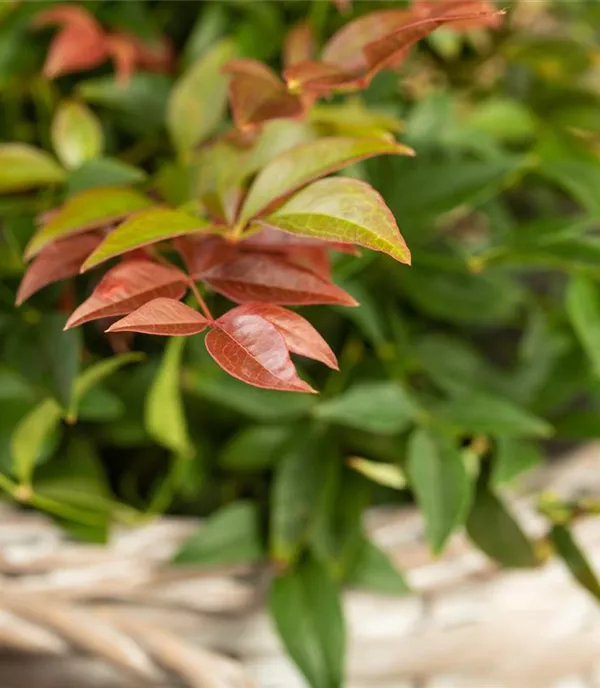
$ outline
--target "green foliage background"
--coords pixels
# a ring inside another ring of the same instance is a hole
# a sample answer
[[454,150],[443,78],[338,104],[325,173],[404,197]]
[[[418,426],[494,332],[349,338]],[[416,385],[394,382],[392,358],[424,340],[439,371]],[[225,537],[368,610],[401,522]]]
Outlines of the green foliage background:
[[[371,182],[391,207],[414,257],[410,269],[374,252],[336,259],[334,278],[363,304],[359,309],[311,308],[302,309],[340,356],[340,374],[307,364],[302,368],[323,392],[319,397],[269,392],[245,386],[220,371],[206,354],[199,336],[186,342],[138,336],[133,349],[146,355],[112,358],[113,352],[94,324],[63,334],[64,315],[55,310],[61,286],[49,287],[17,310],[12,303],[24,266],[22,254],[38,213],[55,206],[62,192],[52,188],[0,196],[0,485],[7,495],[47,511],[79,537],[103,541],[113,522],[135,523],[161,511],[210,517],[208,524],[177,556],[177,563],[216,563],[273,559],[287,571],[274,586],[270,603],[281,633],[312,686],[340,686],[342,646],[336,608],[324,615],[322,594],[334,608],[338,583],[366,586],[390,594],[406,593],[403,578],[361,532],[360,515],[369,504],[416,501],[425,513],[430,547],[439,553],[452,532],[463,525],[481,550],[509,567],[538,565],[546,548],[528,542],[502,503],[502,488],[536,465],[551,447],[600,436],[600,237],[600,78],[597,30],[600,8],[592,2],[525,2],[511,2],[506,26],[496,33],[439,31],[422,43],[401,74],[382,73],[361,97],[367,106],[404,122],[400,139],[417,150],[417,158],[384,157],[357,165],[348,173]],[[0,140],[27,142],[52,151],[51,124],[58,104],[68,96],[88,105],[101,121],[106,149],[67,173],[66,194],[97,185],[172,181],[172,149],[165,131],[165,111],[175,77],[138,72],[125,90],[116,86],[109,67],[48,82],[39,75],[51,33],[32,35],[31,18],[48,2],[3,2],[0,6]],[[329,2],[129,2],[82,2],[108,26],[131,29],[146,38],[166,32],[177,46],[183,72],[222,37],[232,37],[239,54],[279,65],[282,38],[294,21],[307,16],[322,39],[346,21]],[[569,563],[581,569],[580,554],[565,528],[573,516],[595,505],[562,505],[546,497],[540,508],[556,524],[548,539]],[[318,656],[289,640],[299,622],[319,648]],[[90,280],[77,281],[77,301],[89,292]],[[71,424],[60,421],[60,405],[69,406]],[[372,9],[372,3],[355,3],[353,16]],[[82,383],[81,370],[98,379]]]

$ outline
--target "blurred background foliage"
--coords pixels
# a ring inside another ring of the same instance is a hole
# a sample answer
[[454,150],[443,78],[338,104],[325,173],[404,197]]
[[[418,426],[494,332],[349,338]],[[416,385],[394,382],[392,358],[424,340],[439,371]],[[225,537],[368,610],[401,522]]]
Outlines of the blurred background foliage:
[[[32,17],[51,3],[3,1],[0,5],[0,139],[56,150],[52,124],[60,107],[80,108],[101,126],[101,139],[70,163],[62,186],[0,195],[0,486],[12,497],[47,511],[78,536],[103,541],[112,522],[134,523],[150,512],[211,516],[212,538],[202,535],[179,554],[179,561],[221,562],[264,557],[266,530],[273,558],[293,563],[307,547],[340,580],[403,593],[404,582],[363,538],[359,516],[369,504],[417,501],[426,515],[430,545],[438,552],[452,531],[465,523],[473,540],[503,564],[521,566],[539,562],[539,551],[501,519],[511,519],[496,495],[558,447],[600,435],[600,239],[596,231],[600,213],[600,53],[598,48],[599,4],[586,2],[510,2],[505,24],[498,32],[438,30],[422,43],[400,73],[380,73],[365,93],[319,105],[312,118],[323,131],[354,131],[364,106],[381,115],[382,128],[397,129],[399,138],[417,151],[417,158],[387,157],[360,163],[346,173],[372,182],[392,209],[414,257],[410,269],[376,253],[336,257],[334,279],[361,302],[360,309],[302,308],[339,356],[341,373],[305,363],[302,370],[323,391],[319,397],[258,390],[226,376],[208,357],[198,336],[187,341],[145,337],[107,340],[95,324],[63,334],[61,302],[84,299],[94,278],[48,288],[17,310],[13,303],[23,269],[23,248],[35,229],[35,217],[77,191],[95,186],[135,184],[181,192],[164,119],[173,83],[221,38],[231,37],[239,55],[260,59],[279,69],[283,38],[296,20],[308,18],[321,42],[347,20],[330,2],[159,2],[135,0],[81,2],[108,28],[129,30],[146,39],[168,34],[179,56],[175,75],[137,72],[125,88],[117,84],[110,66],[49,81],[40,74],[52,32],[32,30]],[[55,403],[70,404],[72,423],[60,422]],[[373,10],[373,2],[355,2],[350,17]],[[546,502],[546,512],[553,518],[559,510]],[[380,2],[377,9],[400,4]]]

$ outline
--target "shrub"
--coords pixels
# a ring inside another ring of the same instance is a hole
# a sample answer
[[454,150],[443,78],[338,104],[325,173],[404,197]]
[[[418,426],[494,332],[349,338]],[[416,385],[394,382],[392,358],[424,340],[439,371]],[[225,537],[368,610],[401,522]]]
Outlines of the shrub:
[[[592,6],[588,3],[515,3],[505,15],[483,0],[414,1],[410,6],[355,4],[346,18],[327,3],[277,3],[4,3],[0,20],[0,84],[3,100],[0,177],[3,364],[0,368],[0,486],[8,497],[50,513],[76,536],[103,542],[112,523],[134,523],[164,511],[208,516],[207,521],[176,556],[175,565],[271,561],[276,573],[268,600],[283,642],[312,687],[342,685],[344,633],[339,595],[342,585],[365,587],[387,594],[406,594],[403,576],[362,531],[361,514],[371,503],[416,501],[425,518],[428,542],[436,555],[461,527],[481,550],[505,567],[539,566],[554,549],[594,595],[600,588],[567,528],[572,520],[597,508],[588,500],[567,504],[551,494],[539,499],[549,534],[530,542],[504,503],[503,488],[539,462],[551,438],[570,441],[597,436],[600,311],[597,185],[600,181]],[[304,357],[300,375],[289,354]]]

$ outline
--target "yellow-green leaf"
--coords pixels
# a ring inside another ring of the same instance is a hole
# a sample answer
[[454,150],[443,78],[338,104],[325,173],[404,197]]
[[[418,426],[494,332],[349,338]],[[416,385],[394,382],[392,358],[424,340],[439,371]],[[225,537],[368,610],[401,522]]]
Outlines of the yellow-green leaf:
[[53,398],[48,398],[32,409],[20,422],[16,427],[11,438],[11,451],[14,473],[22,484],[30,484],[35,465],[51,432],[57,427],[61,419],[62,411],[58,403]]
[[59,159],[66,167],[71,169],[76,168],[86,161],[91,160],[101,155],[104,145],[102,128],[100,122],[88,107],[76,101],[70,100],[60,104],[51,125],[51,139],[56,154]]
[[31,258],[47,245],[58,239],[119,220],[128,215],[153,205],[152,201],[142,194],[127,188],[111,187],[103,187],[84,191],[72,197],[65,203],[51,220],[36,233],[30,242],[26,250],[26,257]]
[[226,107],[228,78],[221,70],[224,64],[234,56],[234,44],[230,41],[222,41],[200,58],[183,74],[174,87],[167,109],[167,126],[175,147],[182,153],[190,150],[198,143],[215,131],[221,121]]
[[275,202],[281,200],[306,184],[362,160],[375,156],[388,154],[399,155],[412,155],[413,151],[407,146],[379,138],[329,137],[315,140],[295,147],[274,158],[262,169],[251,187],[240,214],[239,221],[243,223],[264,212]]
[[107,237],[88,258],[82,266],[82,272],[109,259],[129,251],[161,241],[189,233],[198,232],[208,225],[207,221],[199,217],[190,215],[182,211],[163,208],[154,208],[139,213],[127,220],[111,233]]
[[65,179],[66,173],[54,159],[49,154],[30,145],[17,143],[0,144],[0,193],[16,192],[42,186],[60,183]]
[[394,217],[379,194],[367,183],[351,178],[336,177],[317,181],[296,194],[276,212],[258,223],[298,235],[355,244],[386,253],[401,262],[410,264],[410,252],[399,230]]
[[169,340],[165,349],[162,361],[146,398],[145,411],[145,424],[149,434],[158,443],[182,457],[191,457],[194,453],[194,449],[188,433],[183,404],[180,382],[181,362],[185,337],[174,337]]
[[393,464],[373,461],[358,457],[351,457],[347,462],[349,466],[371,480],[381,485],[400,490],[406,488],[406,476],[400,467]]

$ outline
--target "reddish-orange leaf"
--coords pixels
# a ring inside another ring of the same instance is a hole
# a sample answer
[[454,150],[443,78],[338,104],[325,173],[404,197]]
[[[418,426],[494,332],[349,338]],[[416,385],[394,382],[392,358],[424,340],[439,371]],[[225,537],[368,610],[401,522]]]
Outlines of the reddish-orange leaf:
[[315,38],[310,24],[306,21],[301,21],[292,27],[288,33],[284,42],[283,53],[283,63],[286,68],[304,61],[314,59],[316,52]]
[[[473,15],[468,18],[456,20],[448,25],[452,28],[459,30],[467,30],[472,28],[487,27],[496,28],[502,24],[502,13],[497,11],[496,7],[488,0],[446,0],[443,4],[443,10],[445,14],[464,15]],[[431,16],[440,13],[440,0],[413,0],[411,10],[415,18]]]
[[217,236],[209,236],[203,237],[187,236],[177,238],[172,241],[174,245],[181,255],[188,271],[192,278],[197,279],[212,268],[232,258],[237,252],[237,248],[222,238]]
[[327,281],[331,281],[331,267],[328,249],[320,246],[296,246],[298,247],[288,249],[283,255],[290,261],[300,266],[306,267],[313,271]]
[[159,73],[168,73],[172,71],[175,65],[175,52],[173,46],[167,37],[162,37],[155,41],[149,42],[143,41],[138,37],[132,34],[122,34],[135,46],[137,64],[140,68]]
[[103,235],[99,233],[87,233],[72,236],[49,245],[41,251],[29,266],[19,286],[16,298],[16,305],[19,305],[42,288],[58,281],[77,275],[83,262],[93,251],[103,239]]
[[294,65],[284,70],[284,77],[289,89],[293,91],[305,91],[324,96],[334,92],[351,92],[368,85],[362,74],[357,71],[348,71],[335,65],[319,61],[310,60]]
[[265,253],[243,253],[222,264],[216,266],[203,275],[202,279],[216,291],[239,303],[258,302],[288,305],[334,304],[354,306],[358,303],[346,292],[308,268],[299,266],[281,256]]
[[171,45],[165,40],[152,44],[145,43],[135,36],[127,33],[117,33],[107,36],[107,49],[114,62],[117,81],[122,85],[126,85],[133,74],[138,67],[160,73],[169,72],[173,65],[173,51]]
[[67,322],[65,329],[77,326],[89,321],[105,317],[123,315],[129,313],[154,298],[163,297],[178,299],[184,295],[187,289],[187,276],[178,269],[144,260],[126,261],[115,266],[106,273],[90,297],[77,308]]
[[292,352],[321,362],[335,370],[339,369],[336,357],[327,343],[317,331],[305,318],[294,312],[275,305],[255,303],[240,306],[229,312],[229,315],[233,313],[240,314],[245,313],[259,315],[276,327],[283,337],[288,348]]
[[184,336],[197,334],[201,332],[209,325],[209,321],[195,310],[175,299],[163,297],[159,297],[146,303],[139,308],[113,324],[106,331],[110,333],[115,332],[132,332],[168,336]]
[[348,23],[333,35],[323,48],[322,61],[348,71],[366,69],[367,65],[363,50],[368,43],[387,35],[401,26],[408,23],[414,18],[410,10],[388,9],[368,13]]
[[116,81],[123,87],[127,85],[136,68],[137,56],[136,48],[126,35],[115,34],[107,37],[107,51],[114,62]]
[[101,26],[89,12],[83,8],[73,4],[57,6],[41,12],[35,17],[35,25],[39,27],[58,23],[62,27],[51,43],[43,70],[44,75],[51,79],[63,74],[86,70],[102,64],[107,58],[107,48],[106,35]]
[[329,248],[352,255],[361,255],[354,245],[341,242],[328,242],[322,239],[300,236],[266,226],[264,229],[250,235],[239,244],[240,248],[247,248],[251,250],[270,251],[280,252],[298,248]]
[[281,391],[316,392],[309,385],[298,377],[296,369],[290,357],[288,348],[282,335],[277,328],[261,316],[250,313],[236,313],[235,309],[220,318],[206,337],[205,344],[209,353],[219,366],[232,376],[253,386]]
[[233,117],[237,128],[241,130],[251,129],[271,119],[300,117],[304,115],[306,107],[304,100],[298,96],[291,94],[275,74],[265,65],[257,61],[248,59],[232,60],[224,66],[223,71],[231,75],[229,85],[229,99]]
[[333,0],[333,1],[339,12],[343,14],[347,13],[350,9],[352,1],[353,0]]

